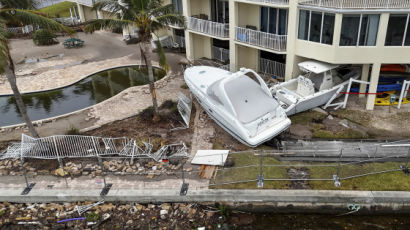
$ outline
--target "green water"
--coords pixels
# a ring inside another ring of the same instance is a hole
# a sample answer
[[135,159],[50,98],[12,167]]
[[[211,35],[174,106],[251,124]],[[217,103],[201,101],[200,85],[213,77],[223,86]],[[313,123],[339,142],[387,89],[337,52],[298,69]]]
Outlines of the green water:
[[[28,115],[32,121],[48,118],[64,114],[88,107],[103,101],[113,96],[130,87],[135,86],[144,85],[148,83],[148,77],[144,66],[133,66],[131,67],[123,67],[104,71],[91,75],[80,81],[72,85],[60,89],[38,93],[26,94],[23,95],[23,100],[26,106]],[[10,125],[22,123],[25,122],[22,119],[15,102],[14,96],[0,96],[0,127]],[[154,75],[156,81],[165,76],[165,72],[162,69],[154,68]]]

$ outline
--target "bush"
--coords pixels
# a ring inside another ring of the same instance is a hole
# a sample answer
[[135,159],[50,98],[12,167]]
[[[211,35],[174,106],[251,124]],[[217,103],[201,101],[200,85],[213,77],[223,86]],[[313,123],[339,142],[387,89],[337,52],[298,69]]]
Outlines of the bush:
[[152,106],[151,106],[147,108],[142,111],[141,112],[139,115],[142,120],[147,121],[152,120],[154,115],[154,110]]
[[66,130],[65,134],[68,135],[80,135],[80,133],[79,129],[72,125]]
[[58,42],[56,38],[57,36],[52,32],[48,30],[42,29],[40,29],[35,32],[33,36],[33,42],[37,45],[39,46],[48,45],[58,44]]
[[97,213],[93,212],[89,213],[86,215],[86,221],[88,221],[95,222],[99,220],[99,215]]

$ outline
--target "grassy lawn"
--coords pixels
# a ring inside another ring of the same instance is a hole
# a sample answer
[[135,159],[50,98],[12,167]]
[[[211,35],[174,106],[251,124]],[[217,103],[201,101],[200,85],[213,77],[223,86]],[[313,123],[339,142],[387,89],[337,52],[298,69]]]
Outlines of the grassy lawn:
[[308,125],[312,123],[322,121],[326,116],[326,114],[314,111],[310,110],[312,111],[307,111],[305,112],[296,114],[289,117],[291,120],[292,124]]
[[[263,164],[263,173],[265,180],[263,189],[291,189],[290,184],[288,172],[289,168],[298,169],[302,168],[309,173],[309,179],[332,179],[333,175],[337,173],[337,163],[314,163],[282,162],[276,159],[272,156],[265,156],[262,158]],[[402,171],[397,171],[365,176],[343,180],[341,182],[341,187],[335,187],[333,181],[309,181],[305,182],[313,189],[320,190],[353,190],[406,191],[410,191],[410,176],[405,175]],[[218,170],[215,180],[215,184],[227,183],[237,181],[242,181],[241,183],[213,186],[210,188],[231,189],[257,189],[257,184],[256,180],[260,171],[259,164],[260,160],[259,155],[251,152],[232,154],[228,157],[234,160],[234,166]],[[400,162],[387,162],[385,163],[351,164],[346,164],[341,166],[339,176],[340,178],[380,171],[398,169],[400,165],[405,164]],[[266,179],[279,179],[285,180],[277,181],[266,181]],[[266,165],[284,165],[279,167],[271,167]],[[288,165],[297,165],[295,166],[286,166]]]
[[64,2],[58,3],[41,9],[38,11],[42,12],[46,14],[50,17],[60,17],[58,18],[65,17],[70,17],[70,10],[68,9],[75,7],[76,5],[76,3],[65,1]]

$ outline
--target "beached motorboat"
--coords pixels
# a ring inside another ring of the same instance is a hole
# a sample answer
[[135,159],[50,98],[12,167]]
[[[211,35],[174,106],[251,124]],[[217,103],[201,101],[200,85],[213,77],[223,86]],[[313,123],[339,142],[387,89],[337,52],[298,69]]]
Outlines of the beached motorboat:
[[277,84],[271,87],[270,89],[272,93],[278,100],[288,116],[314,108],[326,104],[336,93],[340,92],[347,87],[350,78],[357,79],[360,75],[358,69],[353,67],[347,68],[338,68],[338,65],[329,64],[317,61],[306,61],[298,64],[301,71],[307,73],[303,76],[301,75],[296,78],[289,81]]
[[[185,70],[184,77],[186,83],[193,94],[204,109],[213,120],[230,134],[244,144],[253,147],[261,144],[273,138],[285,130],[290,126],[291,122],[277,101],[272,96],[268,87],[260,76],[252,70],[243,68],[239,71],[234,73],[218,68],[206,66],[194,66]],[[256,78],[256,81],[251,78],[252,77]]]

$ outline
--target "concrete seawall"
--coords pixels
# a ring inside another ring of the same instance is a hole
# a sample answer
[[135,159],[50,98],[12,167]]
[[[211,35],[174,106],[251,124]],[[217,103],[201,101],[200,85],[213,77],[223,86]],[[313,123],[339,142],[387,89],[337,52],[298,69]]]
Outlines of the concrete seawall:
[[[279,212],[333,213],[348,212],[348,204],[353,204],[360,205],[360,210],[356,213],[360,214],[391,213],[410,213],[410,192],[380,191],[342,191],[320,190],[212,190],[208,189],[194,190],[189,190],[186,196],[179,196],[179,190],[160,190],[148,189],[144,190],[122,189],[111,189],[109,194],[103,198],[109,202],[170,203],[175,202],[202,203],[212,205],[216,203],[222,203],[235,209],[244,211]],[[96,201],[101,199],[100,195],[101,189],[96,189],[85,190],[83,189],[33,189],[28,195],[24,196],[20,195],[22,190],[0,188],[0,202],[33,203],[67,202],[84,201]]]

